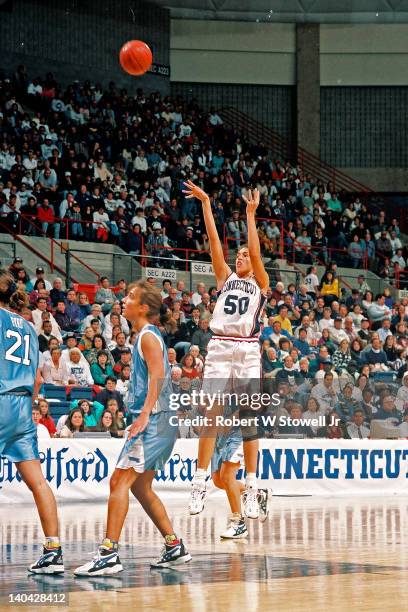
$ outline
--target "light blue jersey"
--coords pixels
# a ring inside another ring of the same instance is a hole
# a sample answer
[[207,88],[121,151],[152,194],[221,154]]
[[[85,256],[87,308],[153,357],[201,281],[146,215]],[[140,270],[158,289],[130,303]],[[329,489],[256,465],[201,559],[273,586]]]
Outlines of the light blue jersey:
[[164,378],[156,404],[150,416],[146,429],[135,437],[130,439],[126,438],[116,466],[119,470],[132,468],[139,473],[150,470],[156,471],[163,468],[171,455],[178,433],[178,424],[171,423],[170,396],[172,392],[170,367],[168,362],[166,346],[158,328],[148,323],[141,329],[133,349],[132,368],[127,406],[130,413],[136,418],[141,412],[148,392],[149,380],[148,370],[141,346],[142,337],[147,333],[153,333],[160,342],[164,367]]
[[2,308],[0,312],[0,394],[1,398],[0,409],[0,453],[13,462],[17,463],[39,458],[36,427],[32,419],[32,399],[39,357],[39,349],[37,335],[32,325],[19,315]]
[[21,391],[26,391],[32,396],[38,366],[39,354],[39,349],[38,338],[34,327],[21,316],[2,308],[0,310],[0,395],[12,393],[16,390]]
[[161,334],[158,328],[152,324],[148,324],[143,327],[138,336],[135,344],[133,348],[131,373],[127,405],[129,411],[132,415],[136,415],[140,413],[142,409],[147,395],[149,382],[148,370],[146,362],[143,355],[141,344],[143,335],[147,333],[153,333],[160,342],[162,350],[164,365],[164,378],[162,382],[162,387],[155,407],[153,413],[169,411],[170,395],[172,393],[171,378],[171,372],[167,356],[167,351]]

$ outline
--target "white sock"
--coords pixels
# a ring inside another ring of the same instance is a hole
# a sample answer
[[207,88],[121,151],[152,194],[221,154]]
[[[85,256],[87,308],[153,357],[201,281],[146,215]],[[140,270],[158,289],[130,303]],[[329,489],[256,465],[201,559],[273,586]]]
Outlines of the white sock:
[[195,473],[193,480],[195,482],[199,481],[201,485],[201,482],[205,483],[205,481],[207,474],[207,470],[199,468],[198,468]]
[[245,483],[246,488],[249,489],[257,489],[257,480],[256,473],[247,473]]

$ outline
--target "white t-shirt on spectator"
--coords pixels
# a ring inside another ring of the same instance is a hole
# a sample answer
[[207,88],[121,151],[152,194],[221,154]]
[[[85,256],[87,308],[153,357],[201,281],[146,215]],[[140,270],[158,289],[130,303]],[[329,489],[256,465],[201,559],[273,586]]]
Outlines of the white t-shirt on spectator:
[[49,439],[51,438],[50,434],[48,430],[43,424],[39,423],[36,427],[37,427],[37,435],[38,439]]

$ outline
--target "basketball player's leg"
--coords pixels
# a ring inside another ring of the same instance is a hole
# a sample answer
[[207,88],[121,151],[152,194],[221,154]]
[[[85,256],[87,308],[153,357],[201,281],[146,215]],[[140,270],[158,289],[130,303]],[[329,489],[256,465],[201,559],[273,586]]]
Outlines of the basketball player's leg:
[[175,533],[165,507],[161,500],[152,488],[152,484],[155,474],[155,470],[147,470],[137,478],[131,488],[132,492],[163,537],[165,541],[165,547],[161,557],[151,564],[151,567],[169,567],[189,562],[192,556],[187,552],[181,539],[179,539]]
[[55,498],[42,472],[39,457],[37,431],[32,419],[32,398],[27,396],[20,396],[4,395],[0,421],[0,429],[4,435],[3,441],[0,445],[5,456],[15,464],[24,482],[32,493],[38,512],[45,538],[43,546],[43,553],[38,560],[27,569],[35,573],[59,574],[64,571],[62,552],[59,537],[57,510]]
[[248,518],[265,520],[268,514],[268,506],[269,490],[258,490],[257,473],[259,446],[259,433],[261,429],[259,421],[263,409],[253,399],[260,399],[262,370],[261,368],[259,346],[255,343],[241,343],[237,349],[234,370],[234,384],[238,382],[237,388],[241,394],[247,395],[252,399],[248,407],[240,409],[240,416],[244,424],[241,428],[243,439],[243,448],[246,471],[245,488],[243,498],[244,512]]
[[38,560],[29,567],[29,571],[33,573],[52,574],[60,574],[64,572],[64,568],[61,545],[59,537],[59,530],[56,500],[52,491],[44,477],[39,460],[28,460],[16,463],[16,466],[24,482],[32,493],[37,509],[45,538],[43,546],[43,553]]
[[198,448],[197,469],[207,470],[210,464],[214,451],[215,443],[219,429],[216,421],[217,417],[222,415],[225,407],[220,404],[216,404],[209,410],[205,409],[204,416],[207,417],[207,424],[202,426],[200,433]]
[[[217,422],[217,417],[223,415],[225,407],[219,402],[212,402],[210,411],[205,404],[203,415],[208,418],[208,424],[203,427],[200,434],[197,463],[197,469],[193,478],[190,497],[189,510],[192,515],[200,513],[204,508],[204,503],[206,495],[206,484],[207,472],[214,452],[216,440],[219,429]],[[213,398],[218,394],[222,396],[229,388],[231,376],[233,344],[220,340],[211,340],[208,346],[208,351],[204,370],[202,391],[205,398]]]
[[[129,506],[129,492],[133,484],[139,475],[129,464],[129,442],[125,442],[120,458],[123,464],[115,469],[110,480],[110,493],[108,501],[107,526],[106,528],[105,537],[92,560],[79,567],[74,570],[74,574],[78,576],[99,576],[115,574],[123,570],[118,551],[120,535],[126,518]],[[125,456],[123,450],[128,449]]]
[[129,509],[129,491],[139,475],[132,467],[125,469],[116,468],[113,473],[110,482],[110,493],[108,501],[108,510],[107,519],[106,538],[113,542],[119,542],[120,535]]
[[197,468],[193,478],[190,498],[189,511],[192,516],[199,513],[204,509],[204,505],[206,494],[206,483],[207,473],[215,448],[217,436],[220,428],[217,424],[217,417],[223,415],[224,411],[224,406],[217,404],[212,406],[211,410],[205,410],[204,416],[208,419],[208,424],[203,426],[200,432],[198,448]]
[[37,509],[44,534],[47,537],[58,537],[59,533],[57,510],[56,500],[52,491],[45,479],[41,469],[40,460],[30,460],[17,463],[16,466],[23,480],[32,493]]
[[227,529],[221,534],[221,538],[230,539],[240,539],[247,536],[247,530],[244,518],[241,511],[241,494],[245,490],[245,486],[236,478],[237,472],[241,465],[242,453],[242,444],[231,446],[227,441],[225,449],[218,449],[214,456],[213,467],[220,462],[219,455],[223,455],[228,458],[223,461],[218,469],[212,473],[212,478],[215,486],[226,491],[231,511],[228,521]]

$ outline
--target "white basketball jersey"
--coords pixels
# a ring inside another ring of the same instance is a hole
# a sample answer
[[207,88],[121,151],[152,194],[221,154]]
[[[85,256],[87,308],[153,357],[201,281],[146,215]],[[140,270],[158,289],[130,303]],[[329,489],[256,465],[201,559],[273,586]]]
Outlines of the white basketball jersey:
[[215,335],[242,337],[258,337],[260,329],[260,316],[266,300],[254,278],[241,279],[236,273],[232,273],[227,279],[218,294],[218,298],[216,304],[210,324],[210,328]]

